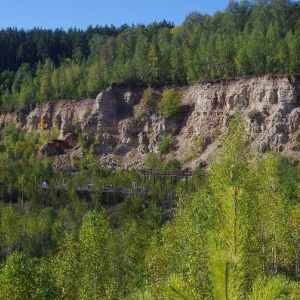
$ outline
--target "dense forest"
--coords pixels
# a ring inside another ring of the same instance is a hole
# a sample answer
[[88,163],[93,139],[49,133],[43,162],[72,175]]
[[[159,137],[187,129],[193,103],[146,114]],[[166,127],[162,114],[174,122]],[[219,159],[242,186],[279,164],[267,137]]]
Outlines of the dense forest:
[[[271,152],[264,156],[250,148],[240,115],[236,114],[227,131],[222,137],[222,145],[212,159],[209,172],[203,170],[201,163],[191,179],[146,177],[134,170],[117,170],[113,172],[99,166],[91,148],[85,148],[84,158],[76,162],[76,173],[54,172],[48,158],[36,159],[37,148],[45,141],[44,131],[34,132],[26,135],[11,125],[1,132],[0,175],[0,299],[150,299],[290,299],[300,299],[300,254],[300,189],[299,185],[300,173],[297,162]],[[101,186],[129,187],[134,183],[146,193],[121,195],[117,193],[103,194]],[[94,184],[93,193],[78,189],[83,184]],[[157,161],[156,169],[161,166],[168,171],[168,165]],[[50,183],[49,188],[40,188],[43,181]]]
[[[276,153],[262,154],[251,148],[241,116],[238,111],[232,118],[226,132],[219,134],[220,144],[207,169],[201,162],[191,178],[156,177],[146,176],[137,170],[112,170],[101,167],[94,151],[95,143],[88,144],[79,134],[79,143],[84,155],[67,163],[36,154],[42,145],[58,136],[57,128],[48,131],[41,127],[26,134],[10,123],[0,131],[0,299],[35,300],[123,299],[128,300],[181,299],[244,300],[300,299],[300,170],[298,162]],[[165,21],[148,25],[124,25],[120,27],[90,27],[86,30],[47,30],[36,28],[27,31],[11,28],[0,30],[0,111],[23,110],[28,111],[44,100],[91,98],[114,82],[143,82],[149,85],[189,84],[213,79],[266,74],[299,74],[300,62],[298,55],[300,43],[300,3],[287,0],[244,0],[239,2],[230,1],[225,11],[210,16],[195,12],[188,15],[181,27]],[[159,155],[152,153],[147,155],[146,168],[160,170],[180,170],[181,162],[174,158],[164,162]],[[139,188],[140,193],[119,193],[125,188]],[[103,193],[103,186],[110,186],[113,192]],[[163,153],[166,146],[162,141],[159,151]],[[53,166],[56,160],[60,167],[57,171]],[[90,190],[82,188],[88,184],[94,188]],[[171,94],[173,101],[177,94]]]
[[0,90],[1,100],[0,107],[2,111],[14,109],[29,109],[44,100],[75,99],[94,96],[114,82],[143,81],[150,85],[176,83],[189,84],[201,81],[252,75],[259,75],[268,73],[293,75],[299,73],[299,61],[300,30],[299,26],[300,6],[298,2],[287,0],[245,0],[238,2],[231,0],[225,11],[218,11],[212,16],[194,12],[188,15],[182,25],[176,27],[170,22],[164,21],[145,26],[140,24],[130,26],[126,24],[119,28],[104,26],[89,27],[85,30],[72,28],[67,31],[62,29],[50,30],[35,28],[31,30],[9,28],[0,30]]

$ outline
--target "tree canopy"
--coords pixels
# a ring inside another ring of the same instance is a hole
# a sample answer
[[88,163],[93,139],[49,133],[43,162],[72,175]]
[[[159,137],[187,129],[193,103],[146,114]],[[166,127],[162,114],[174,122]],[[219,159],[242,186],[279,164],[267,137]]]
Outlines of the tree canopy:
[[[243,123],[238,113],[232,120],[220,146],[211,162],[209,170],[199,169],[190,180],[183,181],[179,178],[145,178],[135,170],[117,170],[113,172],[100,167],[90,148],[84,149],[86,155],[73,172],[53,172],[49,159],[36,159],[36,149],[48,138],[42,128],[26,135],[9,124],[0,134],[0,294],[2,298],[34,299],[229,299],[300,299],[299,277],[300,206],[299,180],[300,176],[298,162],[271,152],[262,157],[250,147]],[[168,170],[180,169],[180,162],[172,159],[165,164],[158,158],[152,157],[152,167]],[[120,196],[116,189],[132,186],[148,192]],[[85,192],[77,188],[89,182],[95,189],[91,192]],[[117,188],[111,193],[103,193],[102,185]],[[47,188],[42,188],[42,181],[48,182]],[[166,145],[170,141],[166,135]]]
[[153,23],[146,26],[141,24],[129,26],[125,24],[119,28],[112,26],[99,27],[89,27],[85,30],[72,28],[67,31],[62,29],[50,30],[38,28],[27,30],[13,28],[1,29],[0,34],[0,110],[21,109],[29,109],[34,104],[45,100],[72,99],[94,96],[114,82],[143,81],[150,85],[175,83],[190,84],[200,81],[270,73],[275,74],[298,74],[300,69],[298,54],[300,4],[290,0],[250,1],[246,0],[238,1],[231,0],[225,10],[217,12],[212,16],[192,11],[178,27],[165,20],[159,23]]

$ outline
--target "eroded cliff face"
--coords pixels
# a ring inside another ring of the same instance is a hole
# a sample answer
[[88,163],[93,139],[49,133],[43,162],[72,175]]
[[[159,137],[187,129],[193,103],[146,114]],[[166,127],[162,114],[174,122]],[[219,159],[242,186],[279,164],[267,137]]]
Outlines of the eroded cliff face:
[[187,143],[194,136],[203,135],[206,141],[205,150],[201,157],[204,161],[209,157],[218,143],[215,137],[227,127],[231,118],[236,111],[240,111],[244,118],[246,124],[247,132],[252,142],[260,151],[265,152],[270,150],[274,151],[283,152],[289,155],[298,155],[292,149],[294,145],[296,133],[299,127],[300,107],[300,87],[298,79],[293,83],[286,77],[280,77],[265,76],[247,79],[241,79],[230,81],[222,81],[217,83],[202,84],[191,86],[184,91],[184,101],[191,104],[195,104],[194,109],[188,119],[180,134],[183,138],[181,143]]
[[[176,158],[186,163],[186,167],[194,168],[200,160],[208,160],[218,144],[218,138],[227,127],[230,119],[237,110],[241,112],[246,122],[247,132],[251,140],[260,151],[264,152],[271,150],[282,152],[291,155],[298,155],[293,149],[300,120],[300,81],[295,79],[293,83],[286,77],[263,76],[254,78],[215,82],[177,88],[181,91],[183,109],[180,116],[166,118],[152,112],[142,110],[141,100],[145,87],[141,86],[120,86],[114,85],[106,91],[99,94],[96,99],[89,99],[77,101],[67,101],[47,102],[37,107],[27,115],[6,114],[0,117],[0,127],[13,120],[18,127],[29,132],[34,129],[38,129],[42,118],[45,124],[45,131],[56,127],[60,133],[59,139],[66,144],[56,142],[61,148],[59,154],[71,155],[73,151],[78,151],[76,135],[80,132],[86,136],[87,141],[95,143],[95,150],[99,157],[99,163],[104,165],[126,167],[142,167],[147,153],[152,152],[157,152],[159,145],[164,134],[172,134],[172,145],[170,153],[165,158]],[[56,155],[52,145],[51,155]],[[154,92],[159,95],[162,91],[158,89]]]

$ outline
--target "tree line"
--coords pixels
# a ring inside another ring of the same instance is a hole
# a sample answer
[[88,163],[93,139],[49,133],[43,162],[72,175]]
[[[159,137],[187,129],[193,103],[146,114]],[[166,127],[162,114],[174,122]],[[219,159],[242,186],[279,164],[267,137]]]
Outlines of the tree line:
[[239,2],[231,0],[225,10],[217,12],[212,16],[195,12],[189,13],[182,25],[176,26],[172,23],[164,21],[150,24],[146,26],[141,24],[129,26],[125,24],[119,28],[113,27],[90,27],[85,30],[72,29],[65,31],[61,29],[51,30],[36,28],[27,31],[10,28],[0,30],[0,80],[1,110],[27,109],[42,101],[60,99],[74,99],[94,96],[114,82],[143,81],[150,85],[175,83],[188,84],[220,78],[230,78],[238,76],[259,75],[268,73],[293,75],[299,73],[299,62],[298,51],[300,43],[299,34],[300,3],[289,0],[243,0]]

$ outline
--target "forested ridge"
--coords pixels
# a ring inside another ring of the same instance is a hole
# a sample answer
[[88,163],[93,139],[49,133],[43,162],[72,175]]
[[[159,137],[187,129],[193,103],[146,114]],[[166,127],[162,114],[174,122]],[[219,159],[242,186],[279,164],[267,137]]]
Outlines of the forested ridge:
[[251,75],[271,74],[286,74],[293,75],[299,73],[299,3],[288,0],[262,0],[250,1],[245,0],[238,2],[230,0],[226,10],[217,12],[212,16],[194,12],[188,15],[182,25],[176,27],[170,22],[164,21],[147,25],[138,24],[130,26],[126,24],[118,28],[111,26],[91,26],[85,30],[72,28],[67,31],[62,29],[50,30],[38,28],[28,30],[9,28],[0,30],[0,90],[2,110],[23,109],[45,100],[74,99],[94,96],[114,82],[143,81],[150,85],[157,83],[161,84],[180,83],[189,84],[202,81]]
[[[100,137],[88,143],[84,135],[78,131],[78,146],[82,151],[80,158],[75,155],[70,162],[36,154],[43,144],[58,138],[58,128],[46,129],[42,117],[38,128],[26,133],[9,123],[0,131],[0,299],[36,300],[123,299],[128,300],[149,299],[174,299],[247,300],[300,299],[300,173],[299,162],[272,152],[262,154],[251,147],[241,114],[238,110],[232,117],[226,132],[217,132],[219,145],[208,166],[201,162],[191,178],[146,176],[137,170],[113,170],[101,167],[95,149]],[[159,105],[151,94],[151,85],[189,84],[201,81],[269,73],[295,75],[299,73],[299,28],[300,7],[298,2],[283,0],[258,0],[254,1],[229,2],[227,9],[212,16],[192,12],[180,27],[165,21],[160,23],[115,27],[90,27],[86,30],[4,29],[0,31],[0,87],[2,111],[30,110],[41,101],[93,97],[114,82],[143,82],[149,85],[145,92],[149,107],[166,112],[170,107],[180,118],[180,93],[172,89],[165,89]],[[163,154],[169,151],[171,135],[166,135],[161,139],[157,154],[149,152],[145,165],[147,169],[168,171],[180,170],[182,162],[175,158],[163,162]],[[198,155],[203,143],[194,143],[193,159]],[[134,187],[143,192],[124,194],[117,192],[125,188],[133,191]],[[111,187],[112,193],[103,193],[103,186]],[[88,184],[92,186],[92,190],[77,188]],[[53,168],[56,161],[60,168]],[[299,133],[296,142],[299,147]]]

